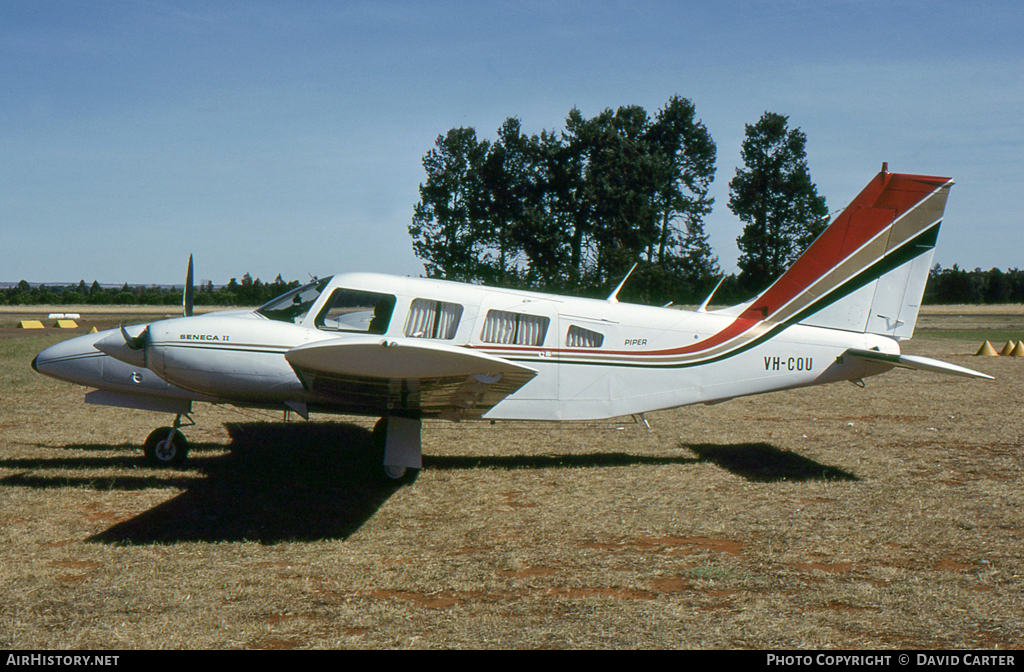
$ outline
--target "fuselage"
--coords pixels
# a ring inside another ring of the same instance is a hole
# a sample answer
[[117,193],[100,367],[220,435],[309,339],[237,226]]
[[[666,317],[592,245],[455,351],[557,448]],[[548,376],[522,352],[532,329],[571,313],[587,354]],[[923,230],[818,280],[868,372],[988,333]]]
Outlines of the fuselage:
[[787,326],[745,321],[738,310],[699,312],[493,288],[445,281],[350,272],[315,282],[253,311],[228,311],[173,319],[71,339],[41,352],[32,365],[42,373],[122,397],[128,395],[153,401],[155,411],[161,400],[193,400],[249,406],[297,408],[326,412],[379,414],[385,411],[356,405],[300,376],[284,356],[291,349],[317,342],[374,336],[393,343],[434,342],[495,356],[536,370],[536,377],[482,415],[489,419],[575,420],[606,418],[822,383],[857,379],[889,370],[890,365],[840,358],[850,348],[899,354],[898,342],[885,336],[794,324]]

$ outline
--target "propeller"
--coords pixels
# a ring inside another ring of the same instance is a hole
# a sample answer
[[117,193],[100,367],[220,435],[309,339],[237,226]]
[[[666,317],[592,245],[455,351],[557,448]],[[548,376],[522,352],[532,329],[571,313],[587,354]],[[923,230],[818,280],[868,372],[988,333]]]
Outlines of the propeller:
[[133,337],[129,334],[126,328],[122,325],[120,329],[121,334],[128,348],[132,350],[138,350],[144,348],[146,335],[148,330],[148,326],[140,332],[137,336]]
[[190,254],[187,271],[185,286],[183,292],[183,317],[189,317],[193,315],[194,288],[193,273],[193,255]]
[[[137,367],[146,367],[146,343],[148,332],[148,326],[144,326],[134,337],[124,325],[121,325],[118,333],[113,333],[95,342],[94,347],[98,350],[118,360]],[[132,331],[137,331],[138,325],[132,327]]]

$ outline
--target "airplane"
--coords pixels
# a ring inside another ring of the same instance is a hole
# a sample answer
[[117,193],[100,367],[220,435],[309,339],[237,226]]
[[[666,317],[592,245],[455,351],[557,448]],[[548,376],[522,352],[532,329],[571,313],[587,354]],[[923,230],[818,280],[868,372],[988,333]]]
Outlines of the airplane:
[[898,367],[987,379],[991,376],[938,360],[901,353],[900,342],[912,337],[952,179],[944,177],[890,173],[885,163],[877,175],[780,278],[752,300],[730,308],[707,310],[711,296],[695,311],[617,302],[618,287],[605,301],[437,280],[368,273],[347,273],[316,279],[255,309],[192,315],[190,256],[182,316],[85,335],[45,348],[31,363],[42,374],[91,388],[85,402],[174,414],[173,426],[157,428],[144,443],[146,461],[157,466],[182,465],[189,446],[180,428],[196,402],[292,411],[308,419],[310,412],[378,416],[371,440],[384,478],[409,481],[422,467],[422,419],[571,421],[620,417],[700,403],[715,404],[738,397],[842,381],[864,386],[864,379]]

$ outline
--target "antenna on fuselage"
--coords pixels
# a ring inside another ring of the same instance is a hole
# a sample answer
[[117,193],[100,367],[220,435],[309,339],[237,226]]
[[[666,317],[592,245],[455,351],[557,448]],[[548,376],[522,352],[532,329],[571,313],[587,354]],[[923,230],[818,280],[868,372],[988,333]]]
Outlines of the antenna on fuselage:
[[193,316],[194,294],[193,259],[193,255],[190,254],[187,270],[185,286],[183,292],[183,316],[188,317]]
[[725,279],[724,274],[712,291],[700,306],[696,312],[704,313],[707,312],[707,308],[712,298]]
[[628,279],[633,271],[637,267],[638,263],[634,263],[630,270],[619,284],[606,300],[612,303],[618,303],[617,295]]

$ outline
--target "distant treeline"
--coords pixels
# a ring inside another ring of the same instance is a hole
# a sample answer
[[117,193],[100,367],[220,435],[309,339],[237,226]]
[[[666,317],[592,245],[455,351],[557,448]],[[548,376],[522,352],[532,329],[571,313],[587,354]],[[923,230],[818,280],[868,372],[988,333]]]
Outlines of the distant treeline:
[[986,271],[979,268],[969,271],[961,269],[955,263],[951,268],[945,269],[936,264],[931,270],[924,297],[924,304],[991,304],[1024,303],[1024,270],[1012,269],[1005,271],[995,268]]
[[[0,290],[0,305],[43,305],[80,304],[113,305],[181,305],[183,288],[124,284],[121,288],[100,286],[96,281],[89,285],[82,281],[76,285],[31,285],[23,279],[18,285]],[[1024,270],[1016,269],[1005,271],[998,269],[966,271],[954,264],[952,268],[943,269],[938,264],[931,270],[924,298],[924,304],[983,304],[1024,303]],[[265,283],[245,273],[240,282],[233,278],[224,286],[214,287],[211,281],[197,286],[194,295],[194,305],[243,306],[260,305],[281,294],[300,285],[300,281],[285,282],[279,274],[273,282]],[[719,305],[739,303],[752,297],[745,295],[734,275],[728,275],[715,295],[714,304]],[[706,297],[697,295],[689,288],[683,288],[676,304],[691,304],[700,302]],[[574,293],[589,296],[599,296],[604,288],[592,288],[588,291],[581,289]],[[642,297],[628,297],[633,300],[643,300]],[[622,295],[625,299],[629,293],[624,290]]]
[[[183,288],[154,285],[131,285],[125,284],[121,287],[103,287],[96,281],[89,285],[82,281],[76,285],[33,285],[23,280],[15,286],[0,290],[0,305],[61,305],[76,304],[99,305],[181,305],[183,298]],[[195,286],[194,305],[241,306],[253,306],[262,304],[279,295],[300,285],[299,281],[285,282],[279,274],[273,282],[265,283],[252,277],[247,272],[240,282],[233,277],[226,285],[217,287],[210,282]]]

